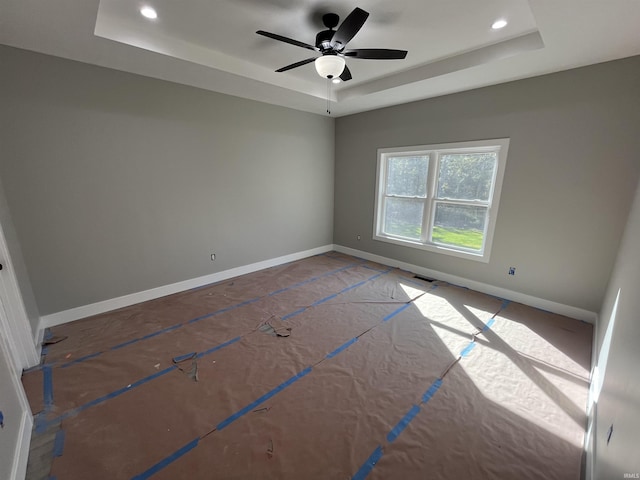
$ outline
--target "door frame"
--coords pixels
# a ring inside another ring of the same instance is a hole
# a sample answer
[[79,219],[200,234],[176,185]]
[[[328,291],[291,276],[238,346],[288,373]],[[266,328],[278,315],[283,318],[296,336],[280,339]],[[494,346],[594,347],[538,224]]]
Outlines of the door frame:
[[6,339],[9,359],[17,378],[19,379],[23,369],[37,365],[40,360],[24,303],[6,241],[3,228],[0,223],[0,262],[3,267],[0,273],[0,297],[7,315],[0,315],[0,330]]

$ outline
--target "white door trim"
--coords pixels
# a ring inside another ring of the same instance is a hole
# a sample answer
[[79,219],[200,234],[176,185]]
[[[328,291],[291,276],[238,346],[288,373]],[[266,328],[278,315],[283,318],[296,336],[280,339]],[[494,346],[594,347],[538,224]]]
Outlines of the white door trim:
[[[9,367],[12,368],[11,377],[11,389],[17,394],[20,411],[20,425],[18,433],[15,439],[15,447],[9,480],[20,480],[25,478],[33,423],[33,419],[30,406],[22,385],[20,377],[22,372],[20,371],[18,375],[15,375],[15,366],[11,356],[11,350],[5,327],[6,323],[6,310],[0,301],[0,353],[5,359]],[[3,389],[10,386],[2,385]]]
[[0,271],[0,296],[6,312],[6,318],[0,319],[0,328],[6,337],[10,361],[19,379],[23,369],[39,364],[39,356],[34,341],[28,317],[8,249],[3,229],[0,224],[0,264],[4,267]]

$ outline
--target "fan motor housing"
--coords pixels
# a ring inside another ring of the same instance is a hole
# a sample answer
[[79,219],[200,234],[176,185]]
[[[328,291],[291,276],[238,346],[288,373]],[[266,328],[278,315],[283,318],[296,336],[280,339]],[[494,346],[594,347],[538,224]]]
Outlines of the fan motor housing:
[[335,32],[334,30],[325,30],[320,32],[316,36],[316,47],[320,49],[322,53],[332,50],[331,41]]

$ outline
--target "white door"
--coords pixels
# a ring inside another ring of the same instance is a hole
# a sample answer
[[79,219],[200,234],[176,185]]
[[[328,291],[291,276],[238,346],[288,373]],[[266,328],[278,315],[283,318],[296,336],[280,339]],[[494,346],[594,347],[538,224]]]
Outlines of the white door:
[[0,410],[1,414],[0,439],[0,479],[21,480],[25,478],[30,437],[32,425],[32,419],[28,403],[21,384],[10,359],[6,334],[1,326],[7,324],[6,312],[0,298]]

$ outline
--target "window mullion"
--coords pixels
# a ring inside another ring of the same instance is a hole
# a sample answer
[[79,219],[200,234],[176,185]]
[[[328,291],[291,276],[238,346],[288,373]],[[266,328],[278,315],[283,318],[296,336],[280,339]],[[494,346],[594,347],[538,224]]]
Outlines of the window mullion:
[[429,152],[428,168],[427,175],[427,194],[425,200],[423,216],[423,221],[421,235],[421,242],[426,244],[431,242],[431,226],[433,211],[433,202],[435,195],[435,190],[436,174],[438,162],[438,152]]

